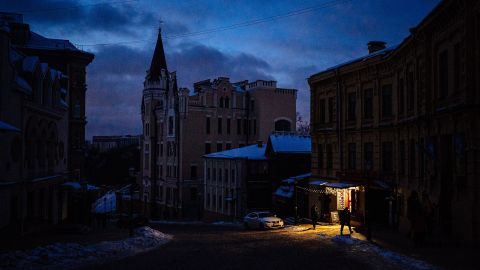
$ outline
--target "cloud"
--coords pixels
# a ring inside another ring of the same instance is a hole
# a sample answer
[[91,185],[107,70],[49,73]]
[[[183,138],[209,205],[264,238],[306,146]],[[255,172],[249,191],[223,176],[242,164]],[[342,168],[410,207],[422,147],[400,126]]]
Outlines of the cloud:
[[[136,134],[140,132],[141,125],[140,108],[144,77],[151,61],[153,50],[143,50],[120,45],[103,46],[96,52],[95,59],[88,68],[87,75],[88,88],[87,95],[87,115],[88,119],[87,132],[87,138],[93,135],[124,134]],[[176,70],[180,86],[192,88],[194,82],[210,78],[225,76],[230,77],[232,81],[247,79],[251,80],[260,79],[274,79],[271,74],[272,68],[265,60],[246,53],[226,53],[214,48],[195,43],[183,43],[175,48],[167,49],[170,53],[166,55],[170,72]]]

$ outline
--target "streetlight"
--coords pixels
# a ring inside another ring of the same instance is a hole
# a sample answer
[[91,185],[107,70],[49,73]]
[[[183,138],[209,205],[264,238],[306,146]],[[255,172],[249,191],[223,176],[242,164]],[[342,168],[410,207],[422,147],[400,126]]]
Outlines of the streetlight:
[[298,223],[298,201],[297,190],[296,183],[297,185],[296,181],[294,181],[294,185],[295,201],[294,211],[295,213],[295,225],[299,224]]

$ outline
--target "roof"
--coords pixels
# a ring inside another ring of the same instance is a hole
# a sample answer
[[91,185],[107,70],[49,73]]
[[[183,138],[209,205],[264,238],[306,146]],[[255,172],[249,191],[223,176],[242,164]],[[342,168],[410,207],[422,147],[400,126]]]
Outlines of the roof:
[[230,159],[243,158],[253,160],[265,160],[266,158],[265,156],[266,144],[262,144],[261,148],[256,144],[253,145],[251,145],[224,151],[212,153],[210,154],[204,155],[205,158],[219,158]]
[[350,60],[326,69],[311,76],[311,77],[337,69],[350,64],[358,62],[362,62],[375,57],[377,56],[381,56],[381,55],[385,56],[389,54],[393,51],[399,46],[395,45],[369,54]]
[[66,50],[79,51],[69,40],[57,39],[53,39],[44,37],[34,32],[30,31],[30,37],[25,44],[26,49],[27,48],[45,49],[62,50]]
[[311,136],[292,134],[272,134],[269,138],[269,145],[271,145],[273,152],[278,153],[294,153],[311,154]]
[[163,69],[167,70],[167,65],[164,51],[162,38],[161,33],[161,29],[159,29],[158,34],[157,41],[150,67],[147,77],[151,80],[158,80],[161,74],[161,69]]

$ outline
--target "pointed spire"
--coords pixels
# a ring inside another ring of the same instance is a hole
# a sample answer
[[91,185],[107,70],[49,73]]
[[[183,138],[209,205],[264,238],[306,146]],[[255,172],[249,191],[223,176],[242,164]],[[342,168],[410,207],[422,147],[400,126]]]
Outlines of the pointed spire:
[[161,69],[163,69],[167,70],[167,66],[166,61],[163,45],[161,33],[161,29],[159,26],[157,41],[153,56],[151,63],[150,69],[147,77],[148,77],[149,80],[159,80],[159,78],[161,74]]

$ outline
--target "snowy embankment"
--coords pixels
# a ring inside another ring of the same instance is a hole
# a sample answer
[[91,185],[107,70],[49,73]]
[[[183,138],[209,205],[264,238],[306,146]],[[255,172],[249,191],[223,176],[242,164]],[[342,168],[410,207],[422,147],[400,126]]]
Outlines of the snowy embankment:
[[[340,245],[351,247],[351,251],[356,253],[371,254],[375,254],[381,256],[382,258],[399,266],[403,269],[416,269],[420,270],[433,269],[438,269],[429,263],[419,260],[385,249],[363,240],[361,240],[347,236],[336,235],[330,240]],[[329,236],[325,234],[319,234],[319,236],[324,238]]]
[[204,226],[208,225],[219,226],[231,226],[236,227],[241,226],[241,223],[237,222],[223,221],[218,221],[207,223],[209,222],[197,221],[186,221],[166,220],[152,220],[151,219],[150,224],[154,224],[173,225],[195,225]]
[[78,267],[84,265],[101,262],[107,260],[131,256],[143,252],[157,248],[165,244],[171,240],[172,236],[168,235],[147,227],[140,227],[135,230],[135,236],[127,239],[114,241],[106,241],[89,245],[83,245],[76,243],[56,243],[51,245],[39,247],[31,250],[23,251],[13,251],[0,254],[0,269],[49,269]]

